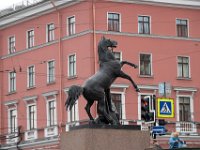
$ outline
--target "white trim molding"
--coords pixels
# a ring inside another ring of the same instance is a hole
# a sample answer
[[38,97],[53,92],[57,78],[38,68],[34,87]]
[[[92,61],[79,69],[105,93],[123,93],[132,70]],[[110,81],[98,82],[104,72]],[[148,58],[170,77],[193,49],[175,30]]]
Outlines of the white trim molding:
[[50,96],[54,96],[54,98],[57,94],[58,96],[58,90],[54,90],[56,91],[52,91],[44,93],[42,95],[45,99]]
[[159,89],[157,85],[138,85],[139,90],[140,89],[147,90],[158,90]]
[[38,96],[36,95],[34,96],[29,96],[23,97],[24,102],[27,104],[31,101],[33,101],[33,103],[36,103]]
[[19,100],[11,100],[4,102],[4,105],[8,107],[13,106],[17,107],[18,101]]
[[174,86],[173,89],[174,91],[178,92],[182,91],[180,92],[196,92],[199,90],[197,88],[193,87],[184,87]]

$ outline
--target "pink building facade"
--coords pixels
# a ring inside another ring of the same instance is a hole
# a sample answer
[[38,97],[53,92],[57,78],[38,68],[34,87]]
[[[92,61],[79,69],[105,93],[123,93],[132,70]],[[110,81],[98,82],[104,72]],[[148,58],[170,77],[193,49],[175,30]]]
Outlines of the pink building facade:
[[[119,1],[115,0],[107,1],[50,1],[42,1],[34,5],[10,12],[6,15],[1,12],[0,21],[0,89],[1,103],[0,112],[0,131],[2,148],[8,149],[18,147],[22,149],[44,148],[48,149],[59,149],[60,134],[67,131],[70,125],[79,125],[89,119],[84,109],[86,102],[81,96],[72,110],[73,111],[66,111],[64,105],[69,87],[74,84],[82,85],[84,81],[98,70],[98,65],[97,46],[102,36],[118,41],[118,47],[114,49],[115,55],[119,60],[126,60],[134,63],[138,65],[138,69],[134,69],[128,66],[123,66],[123,71],[130,75],[140,88],[141,92],[137,93],[128,80],[122,79],[117,79],[111,87],[112,98],[115,103],[121,118],[122,124],[143,124],[141,105],[141,99],[148,97],[156,97],[153,105],[156,107],[158,98],[163,97],[162,92],[159,85],[164,82],[169,85],[166,97],[173,99],[174,109],[174,117],[170,118],[164,118],[168,123],[166,126],[169,132],[178,131],[184,135],[198,137],[200,133],[200,113],[199,109],[200,103],[200,80],[199,78],[200,70],[198,66],[199,62],[200,32],[199,28],[200,2],[196,1],[175,1],[172,3],[165,1],[155,0],[143,1]],[[93,116],[97,117],[95,104],[91,111]]]

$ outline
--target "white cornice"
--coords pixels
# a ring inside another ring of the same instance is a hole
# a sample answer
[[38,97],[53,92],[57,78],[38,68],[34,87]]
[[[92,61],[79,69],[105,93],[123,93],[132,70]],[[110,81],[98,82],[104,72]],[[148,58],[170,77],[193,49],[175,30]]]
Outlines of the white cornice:
[[[0,29],[1,29],[14,25],[23,21],[25,21],[42,15],[51,12],[55,10],[55,9],[51,2],[49,1],[45,1],[43,2],[38,4],[30,7],[25,8],[19,11],[13,12],[10,14],[5,15],[0,17]],[[60,1],[55,1],[55,6],[59,8],[60,8],[72,5],[78,2],[70,0],[62,0]]]
[[7,106],[14,105],[18,104],[18,100],[11,100],[4,102],[4,106],[5,105]]
[[185,8],[196,9],[200,9],[200,1],[198,0],[107,0],[110,1],[116,2],[127,3],[142,4],[155,5],[167,7],[176,7]]
[[42,96],[46,98],[46,97],[58,95],[58,90],[54,90],[56,91],[52,91],[45,93],[43,93]]
[[156,85],[138,85],[139,90],[140,89],[149,90],[158,90],[158,86]]
[[173,87],[174,92],[175,91],[179,91],[190,92],[197,92],[198,89],[194,87]]
[[30,101],[32,101],[36,102],[36,101],[38,97],[39,96],[36,95],[32,96],[27,96],[22,99],[26,102],[26,104]]

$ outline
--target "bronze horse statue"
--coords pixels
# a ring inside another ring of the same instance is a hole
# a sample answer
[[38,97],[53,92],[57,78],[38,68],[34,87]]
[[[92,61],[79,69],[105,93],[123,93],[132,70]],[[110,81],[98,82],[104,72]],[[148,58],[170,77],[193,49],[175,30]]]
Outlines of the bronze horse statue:
[[115,81],[116,78],[120,77],[129,80],[132,84],[133,86],[136,90],[137,92],[141,91],[139,89],[130,76],[124,73],[121,69],[124,64],[130,65],[131,66],[137,69],[137,65],[134,64],[126,61],[120,61],[116,60],[112,51],[112,49],[116,47],[117,46],[117,42],[103,37],[99,43],[98,46],[98,52],[100,64],[100,67],[98,71],[94,75],[87,79],[83,85],[83,86],[72,85],[69,89],[68,93],[68,97],[65,103],[66,107],[66,109],[71,109],[75,102],[79,97],[82,94],[87,101],[87,103],[85,107],[85,109],[91,121],[94,122],[94,119],[90,112],[90,109],[94,102],[95,101],[97,101],[97,111],[99,115],[99,116],[103,116],[104,120],[108,123],[115,125],[119,124],[119,120],[114,116],[109,114],[108,110],[112,111],[113,112],[112,108],[110,92],[110,88],[111,84]]

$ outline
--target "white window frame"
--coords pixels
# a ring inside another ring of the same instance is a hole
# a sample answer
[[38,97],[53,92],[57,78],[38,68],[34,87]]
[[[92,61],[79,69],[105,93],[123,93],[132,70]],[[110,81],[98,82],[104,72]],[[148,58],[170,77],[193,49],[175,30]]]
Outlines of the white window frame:
[[[152,77],[153,75],[153,63],[152,65],[153,58],[151,57],[153,57],[152,54],[153,53],[147,53],[143,52],[145,53],[142,52],[140,53],[139,54],[139,75],[142,77]],[[141,67],[140,62],[140,56],[141,54],[148,55],[150,55],[150,65],[151,69],[150,67],[151,71],[151,74],[149,75],[141,75],[140,72]]]
[[[34,29],[29,29],[31,30],[27,30],[26,35],[26,45],[27,49],[34,47],[35,43],[35,34]],[[33,41],[31,42],[34,44],[29,47],[29,32],[32,31],[33,31]]]
[[[115,51],[112,53],[116,54],[114,53],[119,53],[120,55],[120,60],[118,61],[122,61],[122,51]],[[115,55],[114,54],[114,56],[115,56]]]
[[[8,81],[9,87],[8,85],[9,90],[8,88],[9,93],[17,92],[16,91],[16,72],[12,71],[8,73]],[[11,73],[14,73],[14,86],[11,90],[11,85],[10,87],[11,83]],[[13,90],[12,91],[12,89],[13,89]]]
[[[77,76],[77,60],[76,53],[74,53],[69,55],[68,56],[68,75],[69,79],[70,77],[74,77]],[[74,74],[71,74],[70,69],[70,56],[74,56],[75,62],[74,67],[73,71],[74,69]]]
[[[152,27],[150,26],[152,26],[151,19],[152,21],[151,16],[147,15],[137,15],[137,19],[138,23],[137,21],[138,29],[138,34],[147,35],[151,35],[152,31]],[[149,17],[149,27],[150,25],[149,30],[149,34],[141,33],[139,31],[139,17]]]
[[[27,128],[28,130],[33,130],[37,129],[37,108],[36,103],[30,103],[32,104],[28,104],[27,107]],[[35,106],[34,109],[34,118],[33,122],[34,124],[34,128],[32,129],[30,127],[30,118],[29,109],[31,106]]]
[[[48,128],[50,126],[58,125],[57,124],[57,107],[56,98],[52,98],[54,99],[50,99],[46,101],[47,115],[47,124]],[[50,111],[49,104],[50,102],[54,102],[54,108],[55,106],[54,115],[54,120],[53,125],[50,124],[50,118],[49,109]]]
[[[112,32],[121,32],[122,24],[121,25],[122,20],[121,17],[122,19],[121,15],[122,17],[121,13],[117,12],[107,12],[107,31]],[[119,31],[109,31],[108,28],[108,17],[110,13],[114,14],[118,14],[119,16]]]
[[[55,72],[55,67],[56,63],[55,60],[49,60],[47,63],[47,84],[54,83],[56,79],[55,74],[56,70]],[[50,75],[49,70],[50,72],[49,67],[49,63],[52,62],[53,62],[53,69],[54,67],[52,77],[50,77]],[[49,79],[52,78],[52,80]]]
[[[155,92],[156,91],[149,93],[138,93],[138,118],[139,122],[136,122],[140,125],[142,123],[141,116],[141,97],[145,95],[145,96],[149,97],[149,96],[153,97],[153,95],[156,95]],[[157,108],[151,108],[155,110]],[[156,90],[152,88],[151,90]],[[145,89],[145,88],[144,87],[144,89]],[[153,106],[152,105],[152,107],[153,107]],[[154,111],[154,113],[155,113],[155,112]],[[150,121],[150,123],[151,123],[151,122]]]
[[122,113],[122,119],[121,117],[122,121],[123,119],[122,124],[126,125],[130,123],[125,119],[127,119],[126,112],[126,99],[125,95],[126,93],[126,89],[129,88],[129,85],[125,84],[112,84],[111,87],[111,94],[121,94],[121,99],[122,111],[121,109]]
[[[11,54],[16,52],[15,45],[16,47],[16,40],[15,35],[11,35],[13,36],[9,36],[8,39],[8,54]],[[10,38],[14,37],[12,38],[14,38],[14,48],[11,53],[10,49]]]
[[[126,120],[126,111],[125,106],[126,108],[125,103],[125,93],[124,92],[120,92],[114,91],[112,89],[111,94],[120,94],[121,98],[121,112],[122,110],[121,114],[122,114],[121,118],[122,120]],[[118,113],[120,113],[119,111]]]
[[[18,100],[11,100],[7,101],[3,104],[7,107],[8,117],[8,135],[6,136],[7,138],[6,142],[7,144],[16,143],[18,142],[18,136],[17,138],[18,132],[18,110],[17,108]],[[16,121],[15,119],[16,128],[15,132],[11,133],[11,128],[10,117],[10,113],[12,110],[16,110]],[[13,138],[14,137],[16,138]]]
[[[55,24],[53,23],[48,23],[46,26],[46,42],[50,42],[54,40],[55,40]],[[50,31],[52,32],[49,32],[49,28],[47,28],[51,25],[53,25],[53,29],[51,30]],[[52,34],[52,36],[49,35],[49,33]],[[50,38],[49,40],[49,37],[53,37],[51,38],[53,39]]]
[[[33,65],[29,66],[27,68],[27,88],[31,88],[35,87],[35,66]],[[31,67],[33,67],[33,84],[31,87],[30,83],[29,79],[30,80],[29,72],[30,74],[29,69]]]
[[177,108],[176,106],[176,112],[177,116],[176,117],[177,121],[180,121],[180,117],[179,114],[180,116],[179,111],[180,107],[179,106],[180,97],[186,97],[190,99],[190,109],[191,117],[191,121],[194,121],[194,103],[193,94],[188,95],[190,94],[179,94],[179,92],[177,92],[176,95],[176,104]]
[[[191,69],[190,56],[177,55],[179,56],[176,57],[177,63],[177,78],[186,79],[191,78]],[[188,69],[189,73],[189,77],[179,77],[179,72],[178,61],[178,57],[187,57],[188,59],[188,61],[189,65],[188,63],[189,67]]]
[[13,107],[15,108],[8,108],[8,133],[12,134],[13,133],[15,132],[12,132],[11,125],[11,119],[10,121],[11,117],[11,111],[15,110],[16,112],[15,125],[16,129],[15,130],[16,133],[18,131],[17,127],[18,127],[17,121],[18,119],[17,112],[17,108]]
[[[74,14],[73,16],[71,16],[67,17],[67,27],[66,32],[67,30],[67,35],[70,36],[76,34],[76,18]],[[74,28],[73,26],[74,30],[74,33],[70,34],[69,33],[69,20],[70,18],[74,18]]]

